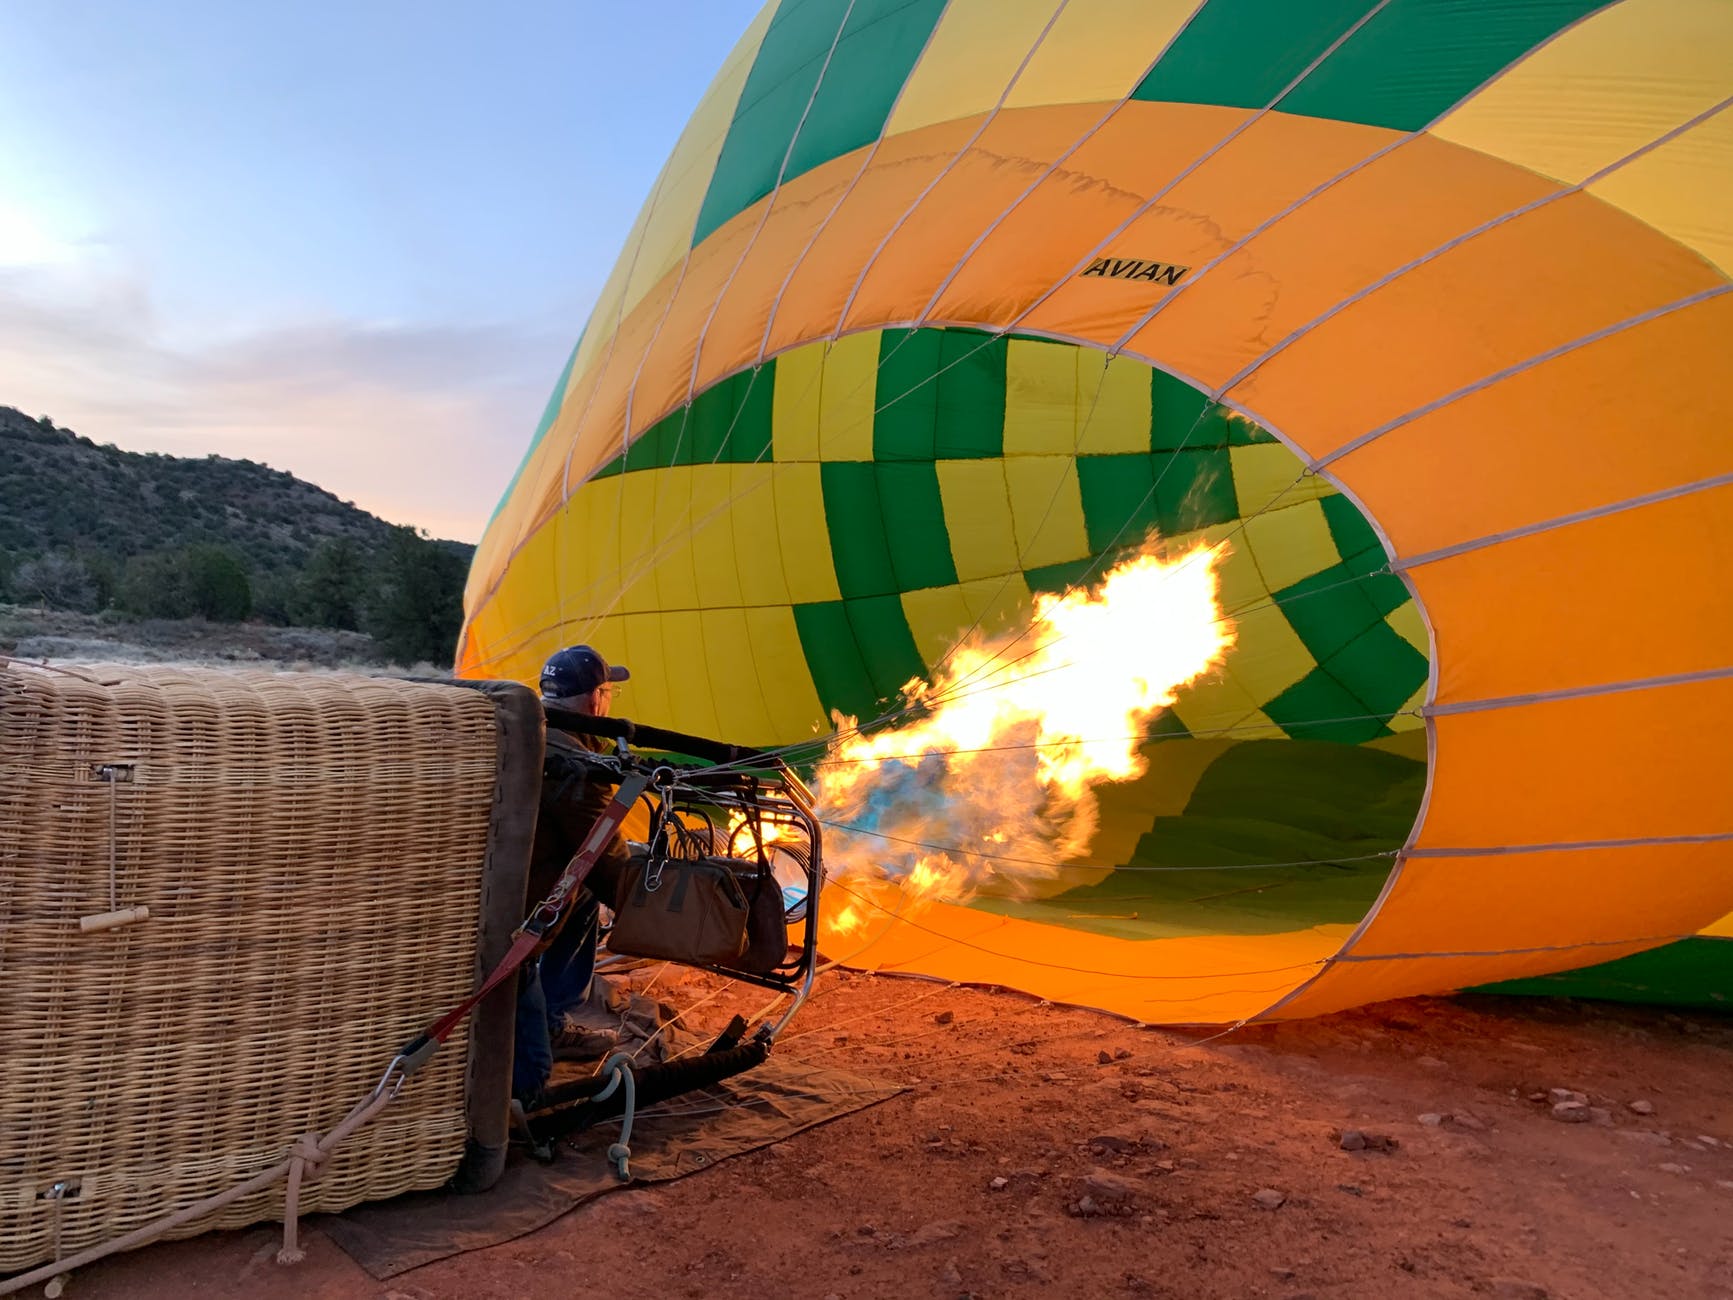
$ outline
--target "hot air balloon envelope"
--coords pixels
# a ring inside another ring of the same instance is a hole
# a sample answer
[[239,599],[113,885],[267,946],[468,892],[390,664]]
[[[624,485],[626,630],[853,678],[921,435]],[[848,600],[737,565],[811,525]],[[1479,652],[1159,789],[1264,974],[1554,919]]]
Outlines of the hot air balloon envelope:
[[[1701,0],[1140,0],[782,0],[765,8],[726,60],[658,178],[475,560],[460,659],[463,674],[531,680],[549,651],[588,640],[634,671],[618,712],[749,744],[808,745],[837,712],[869,722],[901,709],[904,684],[942,673],[969,639],[1018,634],[1040,596],[1084,590],[1146,542],[1220,547],[1219,604],[1235,645],[1141,731],[1142,776],[1099,785],[1091,841],[1041,886],[867,916],[857,937],[826,945],[859,964],[995,984],[1168,1023],[1298,1015],[1620,959],[1694,934],[1733,908],[1733,580],[1733,294],[1733,7]],[[958,848],[941,818],[921,838]]]

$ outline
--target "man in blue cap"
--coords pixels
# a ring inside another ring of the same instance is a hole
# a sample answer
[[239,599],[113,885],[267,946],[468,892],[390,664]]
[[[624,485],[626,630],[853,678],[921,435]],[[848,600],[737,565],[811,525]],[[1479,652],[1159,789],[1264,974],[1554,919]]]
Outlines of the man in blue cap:
[[[588,998],[595,963],[600,903],[612,907],[630,852],[617,832],[587,878],[585,890],[573,901],[559,931],[539,959],[525,965],[520,979],[512,1094],[527,1102],[544,1088],[556,1054],[599,1055],[609,1045],[593,1026],[583,1024],[577,1014]],[[612,787],[594,780],[582,760],[583,753],[614,753],[613,741],[554,729],[548,730],[540,808],[531,856],[528,895],[531,904],[546,896],[611,799]],[[596,717],[608,717],[616,685],[629,679],[628,669],[610,664],[593,647],[578,644],[558,651],[545,662],[539,682],[543,704]]]

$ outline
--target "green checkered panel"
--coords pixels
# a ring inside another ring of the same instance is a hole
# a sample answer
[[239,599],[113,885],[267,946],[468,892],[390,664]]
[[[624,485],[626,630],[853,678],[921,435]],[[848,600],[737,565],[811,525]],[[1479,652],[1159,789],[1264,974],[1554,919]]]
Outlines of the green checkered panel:
[[801,644],[824,706],[867,719],[887,710],[905,680],[931,671],[959,638],[974,630],[996,631],[1026,616],[1030,594],[1089,584],[1153,537],[1176,549],[1201,540],[1227,545],[1221,568],[1223,610],[1236,624],[1238,643],[1223,671],[1188,688],[1165,725],[1192,735],[1361,743],[1412,728],[1429,667],[1425,629],[1403,581],[1389,573],[1380,539],[1356,507],[1267,432],[1164,371],[1061,343],[965,330],[885,330],[872,340],[877,362],[852,393],[823,366],[835,343],[809,345],[819,355],[736,374],[655,423],[601,475],[652,473],[669,467],[769,461],[781,444],[771,437],[778,410],[808,409],[814,423],[804,456],[816,460],[823,518],[840,600],[796,606]]

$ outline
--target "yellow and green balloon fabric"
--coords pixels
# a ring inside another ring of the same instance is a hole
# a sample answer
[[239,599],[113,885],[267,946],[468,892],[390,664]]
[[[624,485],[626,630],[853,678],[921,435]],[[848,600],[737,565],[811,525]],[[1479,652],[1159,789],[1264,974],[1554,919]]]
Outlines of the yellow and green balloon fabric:
[[876,924],[858,964],[1005,986],[1151,1021],[1212,1023],[1316,1014],[1373,1000],[1657,958],[1674,995],[1712,1002],[1728,995],[1730,939],[1697,937],[1733,907],[1733,4],[1692,0],[782,0],[766,6],[726,60],[661,171],[478,552],[467,592],[460,672],[529,680],[556,646],[588,640],[634,671],[620,710],[648,722],[759,744],[810,742],[835,710],[874,720],[971,630],[1019,627],[1035,594],[1087,582],[1147,532],[1228,542],[1221,596],[1239,645],[1150,729],[1144,779],[1102,789],[1103,825],[1076,873],[1035,899],[982,898]]

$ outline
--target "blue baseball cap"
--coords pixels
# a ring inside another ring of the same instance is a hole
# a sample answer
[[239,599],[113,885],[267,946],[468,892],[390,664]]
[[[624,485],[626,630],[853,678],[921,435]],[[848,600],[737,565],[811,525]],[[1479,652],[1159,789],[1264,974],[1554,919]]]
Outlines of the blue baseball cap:
[[540,691],[543,699],[560,700],[588,695],[604,684],[629,680],[630,672],[623,666],[611,665],[594,649],[586,644],[561,649],[548,659],[541,672]]

